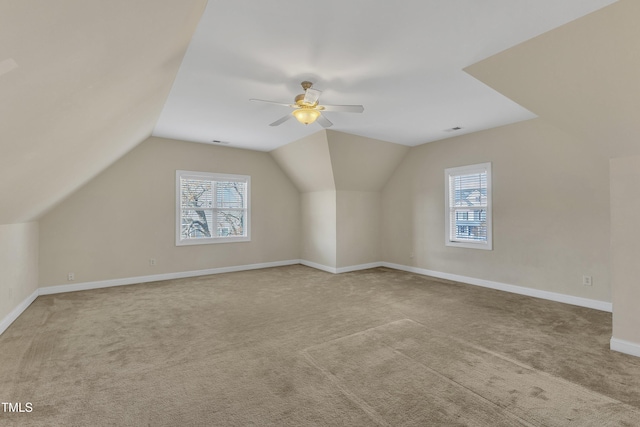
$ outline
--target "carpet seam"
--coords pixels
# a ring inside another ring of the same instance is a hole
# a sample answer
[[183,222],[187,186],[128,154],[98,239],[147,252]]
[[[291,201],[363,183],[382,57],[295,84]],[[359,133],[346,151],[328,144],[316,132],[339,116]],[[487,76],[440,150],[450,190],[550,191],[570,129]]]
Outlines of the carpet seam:
[[497,403],[485,397],[480,394],[436,370],[413,358],[407,355],[385,343],[381,344],[393,352],[421,366],[430,372],[449,383],[462,389],[500,409],[505,412],[509,417],[514,419],[529,427],[543,427],[542,425],[533,423],[520,417],[516,414],[512,413],[508,408]]
[[599,398],[603,398],[604,400],[608,400],[611,404],[624,406],[633,411],[634,412],[638,412],[638,408],[635,407],[623,402],[592,390],[582,385],[570,381],[566,379],[528,365],[478,345],[463,340],[454,336],[437,332],[420,322],[411,319],[407,319],[417,324],[427,330],[432,332],[436,335],[450,339],[457,342],[494,356],[505,361],[512,363],[522,368],[527,369],[570,386],[576,387],[581,389],[587,393]]
[[[533,373],[540,374],[544,377],[571,387],[575,387],[599,400],[604,400],[607,405],[624,408],[633,413],[638,413],[637,409],[630,405],[594,391],[584,386],[580,385],[512,359],[478,345],[474,344],[448,334],[444,334],[429,327],[418,321],[406,317],[360,331],[307,347],[301,352],[308,360],[312,364],[326,376],[351,400],[359,406],[363,404],[369,407],[366,403],[343,386],[338,378],[317,363],[307,351],[360,336],[364,336],[368,333],[379,333],[381,328],[391,325],[406,322],[412,323],[423,329],[434,336],[448,339],[486,354],[515,365]],[[381,344],[396,354],[417,364],[449,383],[487,402],[503,411],[506,416],[529,427],[541,427],[541,424],[522,418],[505,407],[489,399],[460,383],[404,353],[394,348],[383,341]],[[362,407],[365,412],[370,413]]]
[[350,401],[358,406],[370,418],[380,426],[391,427],[391,425],[386,422],[387,421],[363,400],[341,384],[340,380],[325,368],[319,365],[315,359],[305,349],[299,353],[314,367],[320,371],[324,376],[328,378],[330,382],[340,390]]
[[368,332],[388,325],[406,320],[412,321],[414,320],[404,317],[406,318],[399,319],[362,330],[346,335],[316,344],[307,347],[300,351],[304,352],[330,343],[331,343],[357,336]]

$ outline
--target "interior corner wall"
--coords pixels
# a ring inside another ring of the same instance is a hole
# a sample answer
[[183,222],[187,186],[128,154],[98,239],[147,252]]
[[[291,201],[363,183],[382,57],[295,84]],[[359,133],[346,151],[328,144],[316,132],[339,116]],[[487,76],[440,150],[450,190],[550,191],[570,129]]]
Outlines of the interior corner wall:
[[380,262],[380,229],[381,193],[377,191],[349,191],[337,190],[336,195],[337,204],[336,209],[337,224],[336,229],[336,239],[337,249],[336,256],[338,268],[354,266]]
[[611,213],[611,259],[612,281],[613,323],[613,338],[626,341],[637,345],[640,349],[640,311],[637,306],[640,299],[640,264],[638,260],[640,236],[640,228],[638,228],[638,212],[640,212],[640,199],[638,195],[638,185],[640,181],[640,156],[610,159]]
[[4,319],[18,306],[38,289],[38,261],[39,227],[37,222],[24,223],[0,225],[0,270],[1,274],[0,281],[0,320]]
[[301,259],[330,271],[338,269],[380,262],[380,228],[381,188],[410,148],[406,146],[330,130],[324,130],[273,150],[271,155],[296,185],[301,193],[302,232],[301,237]]
[[[300,209],[300,195],[296,188],[268,153],[151,137],[145,141],[42,217],[40,221],[40,286],[68,284],[67,273],[74,272],[76,283],[193,271],[299,259]],[[251,242],[242,242],[181,246],[175,246],[176,170],[182,170],[251,175]],[[157,265],[150,265],[149,258],[157,259]]]
[[301,194],[301,259],[323,266],[333,268],[337,268],[337,248],[336,237],[337,233],[336,222],[337,203],[335,190],[307,192]]
[[[535,119],[506,126],[426,144],[412,148],[385,187],[382,196],[382,261],[435,271],[607,302],[611,301],[609,270],[609,163],[607,158],[589,150],[588,144],[541,119]],[[445,246],[445,219],[444,168],[480,163],[492,162],[493,228],[493,251]],[[582,285],[583,275],[592,276],[593,286]]]

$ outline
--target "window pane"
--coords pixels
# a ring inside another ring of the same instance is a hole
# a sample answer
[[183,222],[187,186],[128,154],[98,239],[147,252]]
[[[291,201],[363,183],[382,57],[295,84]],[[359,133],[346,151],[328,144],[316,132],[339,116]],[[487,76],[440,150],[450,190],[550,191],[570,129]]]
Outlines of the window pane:
[[212,210],[182,210],[181,227],[181,237],[184,239],[211,238],[211,224],[213,224],[213,214]]
[[177,211],[176,220],[177,224],[176,241],[176,246],[195,244],[201,244],[250,241],[250,214],[249,210],[250,176],[240,175],[185,171],[177,170],[176,174],[177,186]]
[[213,207],[213,187],[211,181],[192,179],[183,179],[181,181],[181,208],[209,208]]
[[451,222],[452,226],[452,237],[456,240],[486,241],[487,237],[486,209],[463,210],[457,209],[453,213]]
[[217,237],[232,236],[245,236],[246,234],[244,225],[245,225],[245,210],[235,210],[225,209],[217,212]]
[[493,249],[492,239],[491,208],[491,162],[479,164],[449,168],[445,169],[446,216],[445,245],[469,248],[489,250]]
[[216,181],[216,207],[221,208],[245,208],[246,182],[230,182]]
[[487,177],[486,173],[479,173],[477,174],[459,175],[451,177],[452,183],[452,190],[450,194],[450,202],[452,207],[487,206]]

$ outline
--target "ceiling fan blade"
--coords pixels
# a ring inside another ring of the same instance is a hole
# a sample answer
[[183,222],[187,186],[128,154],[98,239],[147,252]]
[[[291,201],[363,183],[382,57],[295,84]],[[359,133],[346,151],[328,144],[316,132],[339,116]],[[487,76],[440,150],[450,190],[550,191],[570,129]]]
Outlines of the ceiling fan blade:
[[361,113],[364,111],[364,107],[361,105],[320,105],[316,108],[323,111],[336,112],[342,112]]
[[317,119],[316,121],[323,127],[326,128],[330,127],[334,124],[326,118],[324,116],[320,115]]
[[267,103],[272,104],[283,106],[285,106],[294,108],[298,108],[300,107],[294,104],[283,103],[272,101],[257,99],[250,99],[250,101]]
[[278,126],[283,123],[287,121],[292,118],[293,118],[293,116],[292,114],[288,114],[286,115],[274,122],[269,125],[270,126]]
[[306,104],[310,105],[314,105],[318,102],[320,95],[322,92],[318,90],[310,88],[305,89],[305,95],[303,101]]

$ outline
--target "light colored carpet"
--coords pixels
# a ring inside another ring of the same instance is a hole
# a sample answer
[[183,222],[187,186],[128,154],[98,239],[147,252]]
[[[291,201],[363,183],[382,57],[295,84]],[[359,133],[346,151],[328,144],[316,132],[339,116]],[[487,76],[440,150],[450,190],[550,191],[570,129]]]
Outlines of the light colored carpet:
[[376,424],[387,426],[414,425],[445,425],[452,422],[472,426],[616,426],[633,425],[640,421],[640,410],[567,381],[534,369],[500,355],[429,329],[409,319],[393,322],[310,348],[305,351],[311,362],[341,389],[343,393],[370,415]]
[[104,425],[163,426],[221,426],[522,425],[551,426],[574,425],[640,425],[640,359],[607,350],[611,331],[611,314],[470,286],[436,280],[384,268],[334,275],[300,265],[39,297],[0,338],[0,402],[33,402],[32,413],[10,414],[0,412],[0,425],[41,426],[100,426]]

